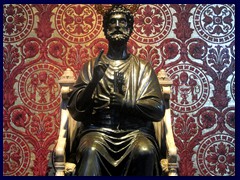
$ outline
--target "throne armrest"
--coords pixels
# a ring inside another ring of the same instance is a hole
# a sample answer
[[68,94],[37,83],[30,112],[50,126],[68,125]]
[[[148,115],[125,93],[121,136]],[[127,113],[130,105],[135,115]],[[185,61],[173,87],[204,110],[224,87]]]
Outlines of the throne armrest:
[[54,165],[56,172],[55,171],[55,176],[63,176],[65,175],[66,157],[67,136],[68,126],[69,116],[70,116],[68,111],[66,107],[68,99],[67,97],[67,93],[69,93],[71,89],[70,90],[70,86],[62,86],[61,88],[62,100],[61,104],[61,108],[60,115],[61,113],[60,125],[59,134],[56,146],[54,150]]
[[62,102],[61,103],[61,118],[59,134],[57,144],[54,150],[54,164],[56,172],[55,171],[55,176],[65,176],[67,171],[67,173],[71,171],[72,173],[75,166],[75,164],[66,162],[66,149],[68,145],[69,135],[69,122],[71,122],[71,117],[67,108],[68,97],[68,93],[72,91],[73,85],[75,82],[75,78],[72,70],[68,68],[64,71],[64,72],[62,76],[60,78],[59,83],[61,87]]
[[175,144],[174,139],[172,132],[171,120],[168,115],[168,112],[170,115],[170,109],[167,109],[165,113],[164,119],[161,120],[163,121],[157,122],[153,122],[154,127],[156,136],[161,152],[164,153],[165,157],[163,160],[162,158],[160,162],[163,172],[163,174],[165,174],[169,176],[177,176],[178,163],[177,148]]
[[172,125],[171,120],[170,109],[166,109],[165,113],[165,117],[164,121],[166,130],[166,138],[167,156],[168,176],[177,176],[178,161],[177,152],[177,148],[174,141],[174,138],[172,130]]
[[65,151],[67,142],[66,143],[67,135],[67,126],[69,113],[67,109],[61,109],[61,121],[60,126],[59,135],[58,139],[57,144],[54,150],[54,164],[56,171],[56,176],[64,176],[65,165],[66,159]]
[[[174,141],[174,135],[173,137],[171,118],[171,113],[170,108],[167,108],[165,111],[165,115],[161,122],[154,122],[154,125],[156,137],[158,141],[158,143],[162,153],[164,153],[165,156],[166,154],[166,158],[161,160],[161,162],[160,162],[163,172],[169,176],[177,176],[178,163],[177,148]],[[170,95],[171,91],[171,90],[170,86],[162,86],[163,93],[168,94]]]

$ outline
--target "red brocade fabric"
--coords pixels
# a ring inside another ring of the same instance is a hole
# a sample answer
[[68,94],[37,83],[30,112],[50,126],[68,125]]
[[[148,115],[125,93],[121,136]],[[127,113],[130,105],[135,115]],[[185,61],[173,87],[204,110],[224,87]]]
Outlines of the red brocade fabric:
[[[235,176],[235,4],[142,4],[134,15],[134,30],[128,44],[128,51],[133,54],[149,62],[157,74],[163,67],[173,82],[170,108],[171,106],[173,132],[180,160],[179,171],[179,176]],[[84,63],[97,56],[102,48],[106,54],[108,48],[107,41],[104,36],[102,26],[102,16],[96,12],[93,4],[3,4],[3,176],[39,176],[52,175],[53,169],[51,159],[51,154],[56,144],[58,136],[60,123],[60,108],[61,96],[58,81],[66,68],[72,69],[76,78]]]

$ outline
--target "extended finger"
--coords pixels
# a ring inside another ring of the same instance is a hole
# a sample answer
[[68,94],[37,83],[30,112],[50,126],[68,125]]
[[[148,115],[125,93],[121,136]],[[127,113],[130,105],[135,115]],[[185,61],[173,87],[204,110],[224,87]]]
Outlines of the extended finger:
[[95,61],[95,68],[99,63],[99,62],[101,59],[102,53],[103,55],[104,50],[102,49],[99,54]]

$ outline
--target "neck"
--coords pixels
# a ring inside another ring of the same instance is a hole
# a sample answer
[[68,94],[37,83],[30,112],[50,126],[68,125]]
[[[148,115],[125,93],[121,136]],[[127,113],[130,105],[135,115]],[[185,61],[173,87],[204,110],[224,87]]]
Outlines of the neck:
[[118,43],[114,43],[110,42],[109,45],[108,54],[107,52],[107,57],[114,60],[124,60],[128,58],[129,56],[129,54],[127,52],[127,43],[122,44]]

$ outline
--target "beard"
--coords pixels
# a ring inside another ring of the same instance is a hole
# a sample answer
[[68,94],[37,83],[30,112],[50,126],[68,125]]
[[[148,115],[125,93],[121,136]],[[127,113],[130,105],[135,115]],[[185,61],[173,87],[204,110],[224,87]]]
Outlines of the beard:
[[109,30],[107,30],[106,35],[106,37],[109,42],[118,43],[126,43],[129,39],[130,35],[130,31],[129,30],[123,31],[115,31],[113,32]]

